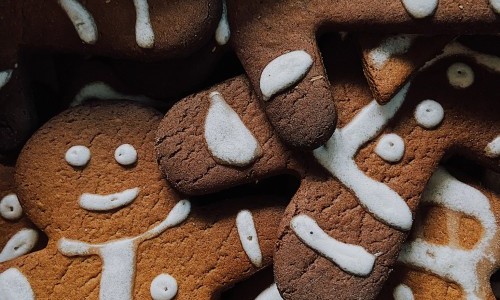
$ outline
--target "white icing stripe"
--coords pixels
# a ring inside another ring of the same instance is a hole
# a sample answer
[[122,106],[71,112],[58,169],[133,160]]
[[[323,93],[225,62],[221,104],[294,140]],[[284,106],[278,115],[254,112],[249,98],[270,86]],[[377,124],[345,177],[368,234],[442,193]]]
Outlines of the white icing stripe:
[[393,294],[394,300],[414,300],[414,296],[412,291],[411,288],[404,284],[400,284],[394,289]]
[[225,45],[229,41],[230,35],[230,29],[228,21],[226,0],[222,0],[222,15],[215,33],[215,37],[216,41],[219,45]]
[[401,0],[403,5],[409,14],[413,17],[418,19],[427,17],[433,15],[438,5],[438,0]]
[[325,146],[315,149],[313,153],[318,162],[347,187],[353,191],[358,198],[361,205],[378,219],[391,226],[404,230],[410,230],[412,222],[412,214],[406,202],[393,190],[386,185],[370,178],[359,169],[353,159],[360,147],[377,136],[383,129],[387,123],[396,113],[403,103],[410,84],[408,83],[397,93],[391,101],[382,106],[374,100],[360,111],[345,127],[336,130]]
[[267,288],[256,297],[255,300],[283,300],[283,299],[279,293],[276,283],[273,283],[272,285]]
[[491,209],[488,198],[478,190],[457,180],[440,167],[431,178],[422,196],[423,203],[429,203],[441,206],[473,217],[481,223],[484,231],[482,238],[473,249],[469,250],[447,246],[431,244],[424,240],[418,239],[404,245],[399,257],[401,262],[429,271],[441,277],[456,283],[461,286],[467,299],[479,299],[477,289],[486,283],[480,283],[476,271],[479,262],[487,257],[494,264],[494,257],[487,256],[485,252],[496,233],[497,227],[495,217]]
[[236,218],[236,224],[241,244],[245,252],[252,263],[254,265],[258,267],[262,266],[262,255],[261,250],[259,244],[258,237],[251,212],[247,210],[244,210],[239,212]]
[[261,148],[256,139],[237,114],[224,100],[223,96],[218,92],[212,92],[210,95],[210,106],[205,120],[204,135],[207,146],[214,159],[223,164],[239,166],[245,166],[255,161],[261,153]]
[[136,34],[136,41],[139,46],[143,48],[152,48],[154,45],[154,32],[151,23],[149,13],[149,8],[147,0],[133,0],[136,11],[136,24],[135,28]]
[[121,192],[112,194],[104,195],[85,193],[81,195],[79,201],[79,205],[83,208],[90,211],[106,211],[114,209],[123,207],[129,204],[134,201],[138,194],[140,190],[139,188],[131,188],[133,189],[128,189]]
[[498,135],[495,139],[488,144],[485,149],[486,156],[493,158],[497,158],[500,157],[500,135]]
[[23,211],[18,199],[17,195],[12,193],[5,196],[0,200],[0,215],[5,219],[10,220],[14,220],[19,219],[22,215]]
[[305,50],[297,50],[295,51],[289,52],[282,55],[269,62],[263,70],[260,79],[260,88],[265,101],[269,100],[274,95],[294,85],[302,79],[307,73],[311,67],[313,62],[312,58]]
[[473,84],[474,80],[474,73],[472,69],[467,65],[463,63],[455,63],[449,67],[447,71],[447,75],[449,82],[453,87],[458,88],[466,88]]
[[175,278],[168,274],[161,274],[154,278],[155,279],[151,282],[150,289],[150,293],[153,300],[168,300],[172,299],[176,296],[178,289],[177,280],[176,282]]
[[302,242],[303,242],[311,248],[319,252],[320,254],[336,264],[343,270],[354,275],[361,276],[366,276],[372,271],[376,257],[366,251],[362,246],[347,244],[339,241],[331,237],[319,227],[315,220],[306,215],[299,215],[292,218],[290,225],[292,229]]
[[58,0],[60,5],[65,11],[72,22],[80,38],[84,43],[91,44],[95,44],[98,38],[97,26],[93,18],[87,10],[76,0]]
[[401,160],[404,154],[405,148],[405,144],[403,140],[399,135],[393,133],[391,134],[387,134],[382,136],[375,148],[375,153],[379,156],[386,161],[395,163]]
[[433,100],[425,100],[418,104],[414,113],[414,116],[417,122],[417,124],[426,129],[431,129],[435,127],[441,123],[444,117],[444,110],[442,106],[437,102]]
[[21,230],[11,237],[3,249],[0,253],[0,262],[4,262],[21,256],[30,252],[33,248],[38,240],[38,232],[32,229],[25,228]]
[[2,89],[9,81],[12,75],[13,70],[10,69],[10,70],[1,71],[0,74],[0,89]]
[[403,54],[407,52],[417,35],[405,34],[401,34],[399,35],[391,36],[382,41],[380,45],[369,52],[368,55],[371,61],[376,69],[381,69],[392,56],[396,54]]
[[28,280],[19,270],[14,268],[10,268],[0,274],[0,299],[11,300],[34,300],[35,296]]

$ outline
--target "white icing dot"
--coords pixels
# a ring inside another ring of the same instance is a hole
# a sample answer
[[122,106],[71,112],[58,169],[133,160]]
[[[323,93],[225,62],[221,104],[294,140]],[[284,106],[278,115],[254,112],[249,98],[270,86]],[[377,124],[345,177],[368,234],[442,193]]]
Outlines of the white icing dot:
[[236,219],[236,223],[240,241],[245,252],[253,264],[259,268],[262,264],[262,255],[259,244],[258,237],[251,212],[247,210],[244,210],[239,212]]
[[8,220],[14,220],[19,219],[22,215],[23,211],[16,194],[9,194],[5,196],[0,200],[0,215],[4,218]]
[[473,84],[474,80],[474,73],[472,69],[467,65],[463,63],[454,63],[448,68],[447,73],[448,78],[449,82],[453,87],[458,88],[466,88]]
[[237,114],[224,100],[221,94],[213,91],[210,95],[210,106],[205,121],[205,130],[204,135],[208,148],[214,159],[223,164],[239,166],[245,166],[255,161],[261,153],[261,148],[256,139],[248,129]]
[[167,274],[161,274],[155,277],[151,283],[150,288],[151,297],[155,300],[168,300],[172,299],[176,296],[178,289],[177,281],[171,275]]
[[404,284],[400,284],[394,289],[393,294],[393,296],[395,300],[414,300],[414,296],[412,291],[411,288]]
[[215,35],[216,42],[220,45],[225,45],[228,41],[230,37],[230,29],[227,16],[227,9],[226,0],[223,0],[222,3],[223,7],[222,8],[222,15],[220,21],[216,30]]
[[425,100],[420,103],[417,106],[414,113],[414,116],[418,124],[422,127],[427,129],[431,129],[435,127],[441,123],[444,117],[444,110],[442,106],[437,102],[433,100]]
[[132,145],[128,144],[123,144],[116,148],[114,155],[116,161],[120,164],[125,166],[134,164],[137,160],[137,152],[135,148]]
[[303,50],[298,50],[289,52],[278,57],[269,62],[263,70],[260,79],[260,88],[264,98],[267,101],[274,95],[292,86],[302,79],[307,73],[311,67],[313,62],[312,58],[308,53]]
[[369,52],[369,56],[376,69],[381,69],[385,64],[393,55],[398,54],[403,54],[407,52],[416,36],[417,35],[403,34],[392,36],[384,40],[380,45]]
[[139,46],[143,48],[152,48],[154,45],[154,32],[151,24],[149,12],[149,8],[147,0],[133,0],[136,11],[136,24],[135,28],[136,34],[136,41]]
[[80,196],[79,201],[79,205],[83,208],[90,211],[106,211],[126,206],[135,200],[140,190],[139,188],[131,188],[133,189],[128,189],[121,192],[112,194],[104,195],[85,193]]
[[255,299],[256,300],[283,300],[277,288],[276,282],[275,284],[274,282],[273,284],[260,293]]
[[4,247],[0,254],[0,262],[4,262],[21,256],[30,252],[33,248],[38,240],[38,232],[32,229],[25,228],[21,230],[11,237]]
[[95,22],[93,18],[87,10],[76,0],[59,0],[59,3],[65,11],[72,22],[80,38],[84,43],[91,44],[95,44],[97,40],[98,36],[97,27]]
[[35,298],[33,291],[29,282],[25,276],[16,268],[10,268],[0,274],[0,299],[11,300],[34,300]]
[[1,72],[0,73],[0,89],[1,89],[7,84],[11,77],[13,70],[6,70]]
[[90,151],[87,147],[80,145],[76,145],[78,146],[73,146],[69,149],[67,151],[65,155],[65,159],[69,165],[76,167],[81,167],[86,165],[89,161],[91,157],[91,155]]
[[499,135],[488,144],[485,149],[486,156],[493,158],[496,158],[500,156],[500,135]]
[[500,0],[489,0],[489,2],[492,8],[495,12],[495,13],[500,14]]
[[395,134],[387,134],[382,136],[382,137],[377,144],[375,148],[375,153],[379,156],[386,161],[391,162],[396,162],[400,161],[404,154],[405,149],[405,145],[403,139],[399,135]]
[[401,0],[403,5],[409,14],[413,17],[418,19],[427,17],[433,14],[434,14],[438,4],[438,0]]

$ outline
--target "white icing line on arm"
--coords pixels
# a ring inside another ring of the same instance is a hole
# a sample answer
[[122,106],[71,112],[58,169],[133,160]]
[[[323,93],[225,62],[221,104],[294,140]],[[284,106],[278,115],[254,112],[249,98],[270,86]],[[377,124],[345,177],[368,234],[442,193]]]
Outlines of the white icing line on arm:
[[239,212],[236,218],[236,224],[241,244],[245,252],[250,260],[255,266],[260,267],[262,264],[262,255],[255,226],[251,212],[247,210],[244,210]]
[[318,162],[347,187],[353,191],[358,198],[361,205],[379,220],[389,225],[405,231],[411,229],[412,219],[412,213],[405,201],[393,190],[386,185],[369,177],[360,170],[353,159],[360,147],[377,136],[399,109],[404,101],[410,84],[408,82],[394,97],[391,101],[384,105],[380,105],[374,100],[360,111],[344,128],[337,129],[325,145],[314,150],[313,153]]
[[497,137],[488,144],[484,150],[487,156],[491,158],[496,158],[500,157],[500,135],[497,136]]
[[11,237],[0,253],[0,262],[4,262],[21,256],[31,251],[35,245],[38,240],[38,232],[32,229],[25,228],[21,230]]
[[299,215],[292,218],[290,225],[292,229],[301,241],[313,249],[319,252],[320,254],[336,264],[343,270],[351,274],[359,276],[366,276],[372,271],[376,257],[368,252],[362,246],[347,244],[339,241],[331,237],[319,227],[315,220],[306,215]]
[[1,71],[0,74],[0,89],[2,89],[9,81],[11,77],[13,70],[10,69],[10,70]]
[[80,207],[90,211],[106,211],[126,206],[135,200],[138,195],[140,188],[131,188],[118,193],[103,195],[87,193],[82,194],[79,199],[79,203]]
[[386,161],[394,163],[400,161],[404,154],[405,148],[405,144],[403,140],[399,135],[393,133],[389,134],[383,135],[377,144],[375,148],[375,153],[379,156]]
[[222,15],[215,33],[215,37],[216,41],[219,45],[225,45],[229,41],[230,35],[230,29],[228,21],[226,0],[222,0]]
[[401,0],[403,5],[409,14],[413,17],[418,19],[427,17],[433,14],[434,14],[435,11],[438,5],[438,0]]
[[93,18],[87,10],[76,0],[59,0],[59,3],[65,11],[72,22],[80,38],[84,43],[91,44],[95,44],[98,38],[97,26]]
[[179,201],[170,212],[165,220],[160,223],[160,224],[151,230],[140,237],[139,238],[140,241],[152,238],[161,233],[167,229],[178,225],[184,221],[188,217],[191,210],[191,204],[189,200],[184,199]]
[[414,300],[414,296],[412,291],[411,288],[404,284],[400,284],[394,289],[393,294],[393,296],[395,300]]
[[136,24],[135,28],[136,34],[136,41],[139,46],[143,48],[152,48],[154,45],[154,32],[151,24],[149,12],[149,8],[147,0],[133,0],[136,11]]
[[0,299],[13,300],[34,300],[35,296],[28,280],[18,269],[14,268],[10,268],[0,274]]
[[444,117],[444,110],[442,106],[437,102],[433,100],[424,100],[418,104],[415,110],[414,115],[418,125],[426,129],[431,129],[435,127],[441,123]]
[[205,120],[204,135],[208,148],[213,157],[219,162],[225,164],[239,166],[245,166],[255,161],[261,153],[261,148],[256,139],[237,114],[224,100],[221,94],[213,91],[210,95],[210,106]]
[[370,59],[374,65],[376,69],[381,69],[391,57],[396,54],[403,54],[407,52],[411,46],[416,36],[411,34],[401,34],[399,35],[392,36],[383,40],[379,46],[371,50],[368,55]]
[[302,79],[307,73],[311,67],[313,62],[312,58],[305,50],[297,50],[295,51],[289,52],[277,57],[267,64],[263,70],[260,79],[260,88],[265,101],[269,100],[274,95],[294,85]]
[[456,88],[466,88],[473,84],[474,80],[474,73],[472,69],[467,65],[463,63],[453,63],[447,70],[447,74],[448,80],[451,85]]
[[173,299],[176,295],[178,290],[178,286],[177,282],[174,277],[168,274],[161,274],[156,277],[152,280],[150,287],[150,293],[153,300],[169,300]]
[[16,194],[11,193],[3,197],[0,201],[0,215],[5,219],[10,220],[14,220],[19,219],[22,215],[23,211]]
[[283,299],[279,293],[276,283],[273,283],[273,284],[260,293],[255,299],[256,300],[283,300]]

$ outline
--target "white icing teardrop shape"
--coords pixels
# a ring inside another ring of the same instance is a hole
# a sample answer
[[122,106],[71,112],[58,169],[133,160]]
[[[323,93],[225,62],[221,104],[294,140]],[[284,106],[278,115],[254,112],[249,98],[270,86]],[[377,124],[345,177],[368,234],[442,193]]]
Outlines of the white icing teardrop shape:
[[493,158],[497,158],[500,157],[500,135],[499,134],[498,136],[486,146],[484,152],[485,150],[486,156]]
[[260,293],[255,299],[256,300],[283,300],[277,288],[276,282],[275,284],[274,282],[273,284]]
[[236,223],[240,241],[245,252],[250,260],[255,266],[260,267],[262,264],[262,255],[259,243],[258,236],[256,231],[255,226],[251,212],[247,210],[244,210],[239,212],[236,219]]
[[80,38],[84,43],[91,44],[95,44],[98,38],[98,33],[96,24],[93,18],[87,10],[76,0],[59,0],[59,3],[65,11],[72,22]]
[[260,88],[265,101],[269,100],[272,96],[294,85],[302,79],[307,73],[311,67],[313,62],[312,58],[305,50],[298,50],[286,53],[274,59],[266,65],[261,74],[260,81]]
[[210,95],[210,106],[205,120],[204,135],[207,146],[214,159],[220,163],[229,165],[240,166],[245,166],[255,161],[261,153],[261,148],[256,139],[237,114],[224,100],[221,94],[213,91]]
[[156,277],[152,280],[150,287],[150,293],[153,300],[171,300],[176,296],[178,289],[177,280],[176,282],[175,278],[168,274],[161,274]]
[[320,254],[336,264],[344,271],[357,276],[366,276],[370,274],[373,268],[376,257],[368,252],[361,246],[343,243],[331,237],[319,227],[315,220],[306,215],[299,215],[292,218],[290,225],[292,229],[301,241],[311,248],[319,252]]
[[448,79],[450,84],[454,87],[458,89],[459,88],[463,89],[468,87],[473,84],[474,80],[474,73],[472,69],[467,65],[463,63],[454,63],[448,68],[447,73]]
[[418,19],[427,17],[433,15],[438,5],[438,0],[401,0],[403,5],[408,13],[413,17]]
[[14,268],[10,268],[0,274],[0,299],[11,300],[34,300],[35,296],[28,280],[18,269]]
[[414,296],[412,291],[411,288],[404,284],[400,284],[394,289],[393,294],[394,300],[414,300]]
[[489,0],[489,2],[491,6],[495,13],[500,14],[500,0]]
[[10,220],[14,220],[19,219],[22,215],[23,211],[16,194],[11,193],[3,197],[0,201],[0,215],[5,219]]
[[405,34],[401,34],[386,38],[379,46],[371,50],[368,55],[370,59],[374,65],[376,69],[381,69],[392,56],[398,54],[402,54],[406,53],[409,49],[416,36],[417,35]]
[[189,201],[187,200],[180,200],[169,213],[166,220],[166,224],[170,227],[176,226],[181,223],[187,218],[189,214],[191,209],[191,205]]
[[404,154],[405,148],[404,140],[398,135],[393,133],[389,134],[383,135],[377,144],[375,148],[375,153],[379,156],[386,161],[394,163],[400,161]]
[[32,229],[25,228],[21,230],[11,237],[4,247],[0,254],[0,263],[19,257],[30,252],[33,248],[38,240],[38,232]]
[[0,89],[2,89],[9,81],[11,77],[13,70],[5,70],[0,72]]
[[222,3],[222,15],[215,33],[215,37],[216,41],[219,45],[224,45],[229,41],[230,35],[230,29],[228,21],[227,12],[227,5],[225,0],[223,0]]
[[444,110],[442,106],[437,102],[433,100],[424,100],[418,104],[415,110],[414,115],[418,125],[426,129],[430,129],[434,128],[439,125],[442,121],[444,117]]
[[136,35],[136,41],[138,45],[142,48],[152,48],[154,45],[154,32],[151,24],[149,12],[149,6],[147,0],[133,0],[136,12],[136,23],[135,27]]
[[131,188],[118,193],[104,195],[87,193],[82,194],[79,199],[79,203],[80,207],[90,211],[108,211],[114,209],[123,207],[129,204],[134,201],[138,194],[140,189],[138,188]]

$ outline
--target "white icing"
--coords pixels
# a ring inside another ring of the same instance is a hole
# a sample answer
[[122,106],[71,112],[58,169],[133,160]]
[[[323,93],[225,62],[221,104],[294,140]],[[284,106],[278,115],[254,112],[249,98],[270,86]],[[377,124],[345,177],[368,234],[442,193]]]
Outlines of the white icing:
[[414,300],[414,296],[412,291],[411,288],[404,284],[400,284],[394,289],[393,294],[394,300]]
[[479,299],[478,288],[485,285],[477,275],[477,267],[479,262],[484,259],[488,259],[494,264],[494,257],[487,256],[485,252],[496,233],[497,228],[495,216],[491,210],[489,199],[478,190],[459,181],[440,167],[432,176],[422,196],[422,202],[440,206],[471,216],[480,222],[484,231],[482,237],[473,249],[467,250],[449,245],[435,245],[419,238],[404,245],[399,257],[400,262],[427,270],[441,277],[456,283],[461,287],[467,299]]
[[247,210],[243,210],[238,213],[236,220],[236,224],[241,244],[245,252],[250,260],[255,266],[260,267],[262,264],[262,255],[261,250],[259,245],[258,236],[256,230],[251,212]]
[[474,80],[474,73],[472,69],[467,65],[463,63],[455,63],[449,67],[447,71],[448,80],[451,85],[456,88],[466,88],[473,84]]
[[30,284],[26,277],[16,268],[10,268],[0,274],[0,299],[11,300],[34,300],[35,296],[32,289]]
[[375,256],[366,251],[362,246],[347,244],[339,241],[331,237],[320,228],[314,219],[304,214],[293,217],[290,223],[292,229],[302,242],[303,242],[311,248],[319,252],[320,254],[336,264],[343,270],[351,274],[359,276],[366,276],[372,271],[375,260]]
[[387,134],[383,135],[377,144],[375,148],[375,153],[379,156],[386,161],[391,162],[397,162],[401,160],[404,154],[405,149],[405,145],[403,139],[398,135],[393,133],[391,134]]
[[72,22],[80,38],[84,43],[91,44],[95,44],[98,38],[98,33],[96,24],[93,18],[87,10],[76,0],[58,0],[60,5],[65,11]]
[[16,194],[11,193],[3,197],[0,201],[0,215],[5,219],[10,220],[14,220],[19,219],[22,215],[23,211]]
[[493,158],[496,158],[500,156],[500,135],[499,135],[489,143],[488,144],[485,148],[484,150],[486,154],[486,156]]
[[255,299],[256,300],[283,300],[277,288],[276,282],[275,284],[274,282],[273,284],[260,293]]
[[152,229],[136,237],[119,239],[102,244],[91,244],[74,240],[63,238],[58,242],[58,249],[63,255],[70,256],[85,256],[94,254],[100,256],[103,262],[103,268],[101,276],[99,300],[123,300],[132,299],[133,282],[135,276],[136,250],[141,242],[154,238],[169,228],[177,225],[184,221],[189,214],[191,206],[189,200],[180,200],[170,212],[166,219]]
[[19,257],[31,251],[35,245],[38,240],[38,232],[32,229],[25,228],[21,230],[11,237],[4,247],[0,254],[0,263]]
[[11,77],[13,70],[5,70],[0,72],[0,89],[2,89],[9,81]]
[[168,300],[172,299],[176,296],[178,289],[177,280],[176,282],[175,278],[168,274],[160,274],[151,282],[150,289],[151,296],[153,300]]
[[133,0],[136,11],[136,23],[135,27],[136,35],[136,41],[139,46],[143,48],[152,48],[154,45],[154,34],[151,23],[149,13],[149,8],[147,0]]
[[87,193],[82,194],[79,199],[79,203],[80,207],[90,211],[106,211],[114,209],[123,207],[129,204],[135,200],[140,190],[139,188],[131,188],[118,193],[103,195]]
[[213,157],[221,163],[230,165],[241,166],[245,166],[255,161],[261,153],[261,148],[256,139],[248,129],[237,114],[224,100],[221,94],[213,91],[210,95],[210,106],[205,121],[205,127],[204,136],[209,150]]
[[269,100],[272,96],[292,86],[302,79],[307,73],[311,67],[313,62],[312,58],[308,53],[303,50],[298,50],[286,53],[274,59],[266,65],[262,72],[260,79],[260,88],[265,101]]
[[230,29],[228,21],[226,0],[222,0],[222,15],[215,33],[215,37],[216,41],[219,45],[225,45],[228,41],[230,37]]
[[500,0],[489,0],[489,2],[492,8],[495,12],[495,13],[500,14]]
[[76,167],[81,167],[86,165],[89,161],[91,157],[91,154],[89,149],[85,146],[79,145],[78,145],[70,147],[65,154],[65,159],[69,165]]
[[360,111],[344,128],[337,129],[326,144],[314,150],[313,153],[318,162],[337,178],[357,196],[361,205],[377,218],[386,224],[404,230],[410,230],[412,222],[412,214],[407,204],[396,192],[386,185],[369,177],[359,169],[353,159],[360,147],[377,136],[383,129],[387,123],[396,113],[403,103],[410,84],[408,82],[394,97],[391,101],[384,105],[380,105],[374,100]]
[[135,148],[132,145],[128,144],[123,144],[116,148],[114,155],[116,161],[120,164],[125,166],[134,164],[137,160],[137,152]]
[[435,127],[441,123],[444,117],[444,110],[442,106],[437,102],[433,100],[424,100],[418,104],[415,110],[414,115],[418,125],[426,129],[431,129]]
[[401,34],[386,38],[380,45],[369,52],[368,55],[373,64],[376,69],[381,69],[392,56],[396,54],[402,54],[406,53],[409,49],[416,36],[411,34]]
[[438,0],[401,0],[403,5],[408,13],[413,17],[418,19],[427,17],[433,14],[434,14],[435,11],[438,5]]

